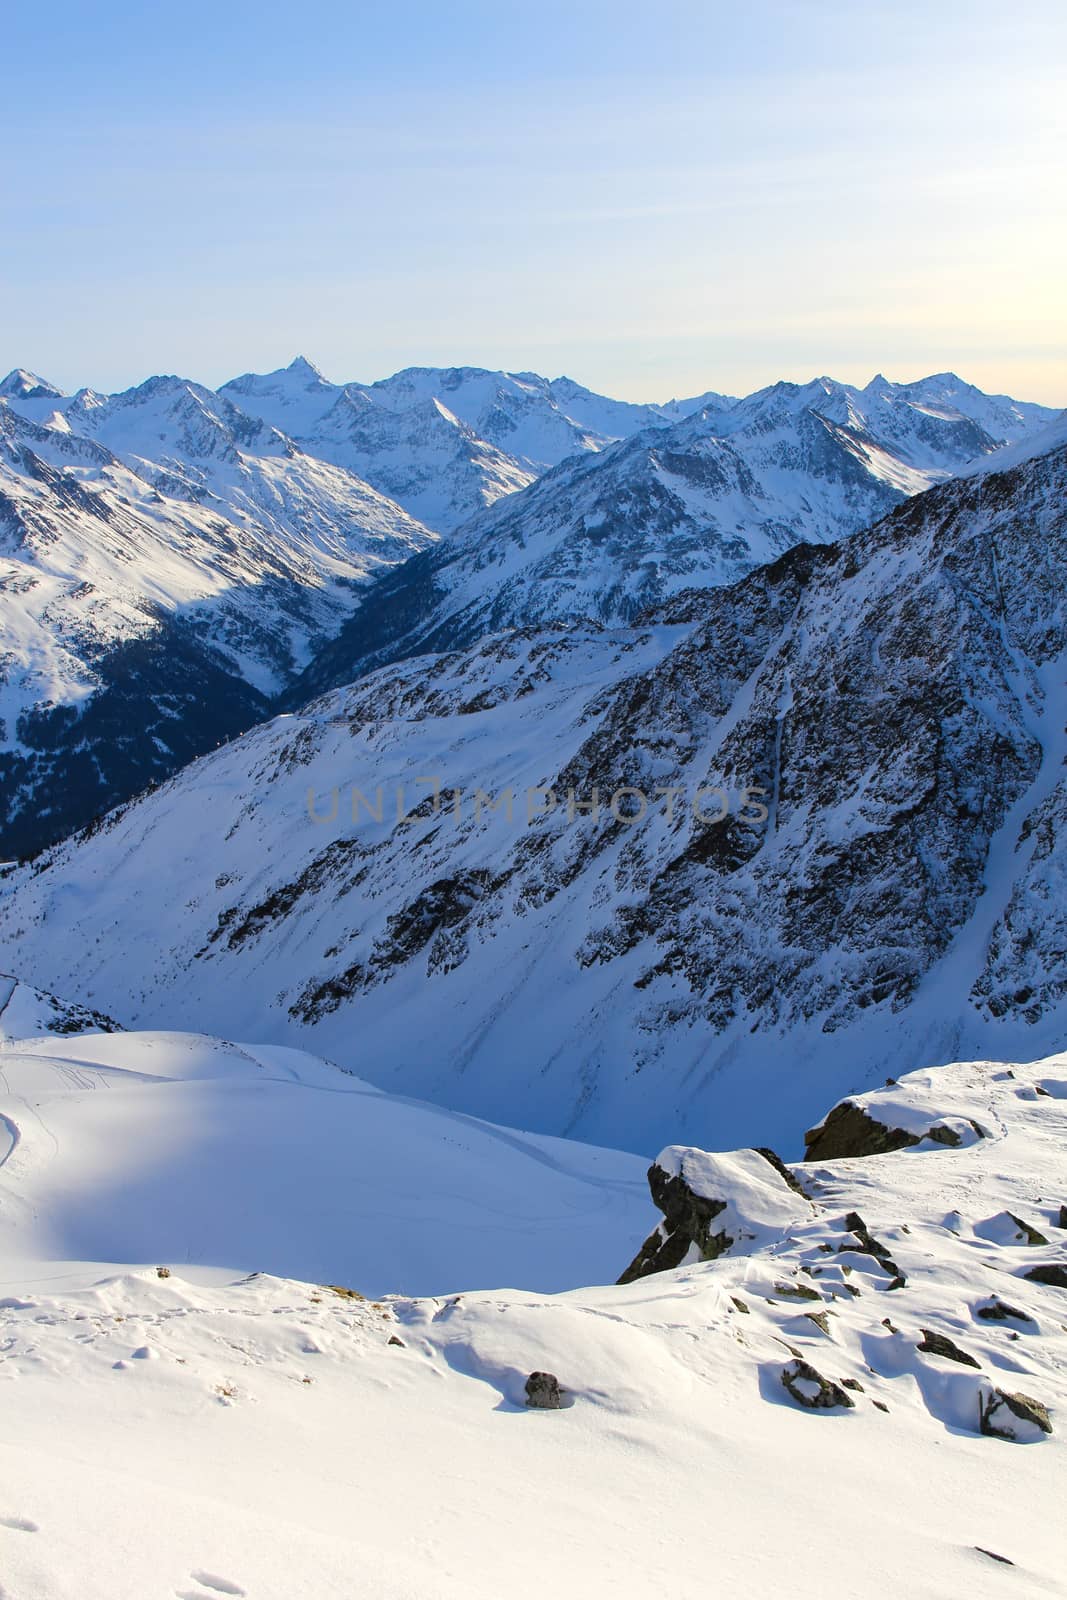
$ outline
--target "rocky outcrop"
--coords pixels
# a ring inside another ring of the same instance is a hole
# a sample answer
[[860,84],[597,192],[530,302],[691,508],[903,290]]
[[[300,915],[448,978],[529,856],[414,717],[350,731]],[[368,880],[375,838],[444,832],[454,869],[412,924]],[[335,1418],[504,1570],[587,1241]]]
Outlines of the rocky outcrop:
[[[960,1134],[947,1124],[934,1122],[920,1133],[879,1122],[854,1100],[845,1100],[836,1105],[823,1122],[805,1133],[805,1162],[812,1162],[879,1155],[918,1145],[925,1139],[949,1147],[958,1147],[962,1141]],[[976,1136],[984,1136],[981,1129],[972,1123]]]
[[981,1365],[974,1357],[964,1351],[949,1338],[932,1330],[922,1328],[923,1338],[916,1348],[921,1352],[936,1355],[963,1365],[977,1368]]
[[666,1219],[648,1238],[618,1281],[621,1285],[653,1273],[673,1269],[688,1259],[712,1260],[728,1252],[744,1240],[755,1241],[774,1229],[782,1230],[791,1220],[811,1214],[812,1207],[798,1181],[773,1152],[762,1148],[716,1155],[675,1145],[662,1152],[647,1174],[653,1201]]
[[855,1403],[843,1386],[826,1378],[805,1360],[796,1357],[781,1370],[780,1380],[784,1388],[796,1403],[808,1409],[853,1409]]
[[46,1035],[71,1035],[83,1033],[113,1033],[123,1031],[121,1025],[112,1018],[90,1007],[65,1001],[46,991],[34,987],[12,976],[0,973],[0,1046],[7,1042]]
[[1028,1270],[1024,1276],[1030,1281],[1056,1288],[1067,1289],[1067,1265],[1053,1262],[1038,1265]]
[[1035,1320],[1030,1314],[995,1297],[989,1302],[976,1308],[976,1316],[980,1319],[986,1321],[1002,1321],[1013,1320],[1033,1324]]
[[1017,1442],[1030,1442],[1044,1435],[1051,1434],[1052,1428],[1047,1409],[1043,1403],[1021,1393],[1009,1393],[990,1386],[981,1392],[979,1400],[979,1425],[982,1434]]

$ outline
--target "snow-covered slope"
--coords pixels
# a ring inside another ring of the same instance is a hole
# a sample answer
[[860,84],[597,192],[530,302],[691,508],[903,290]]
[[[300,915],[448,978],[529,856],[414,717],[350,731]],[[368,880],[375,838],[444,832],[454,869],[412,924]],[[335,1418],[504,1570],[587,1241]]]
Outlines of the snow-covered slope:
[[519,1282],[532,1289],[555,1290],[617,1276],[613,1263],[641,1222],[647,1203],[643,1163],[632,1156],[509,1131],[416,1102],[389,1097],[332,1064],[297,1050],[237,1044],[186,1033],[72,1033],[70,1037],[8,1038],[0,1048],[0,1138],[15,1144],[0,1170],[0,1258],[9,1274],[12,1260],[238,1269],[354,1286],[366,1292],[438,1293],[468,1285]]
[[344,471],[304,455],[279,435],[196,386],[176,379],[156,379],[123,396],[67,396],[15,374],[0,402],[0,795],[4,814],[0,853],[25,853],[57,837],[264,716],[270,696],[286,686],[354,609],[358,590],[378,572],[428,545],[434,537],[396,505]]
[[[466,653],[404,662],[247,735],[9,883],[0,905],[3,962],[30,960],[41,982],[142,1026],[175,1026],[194,1014],[211,1030],[323,1048],[371,1080],[503,1121],[631,1145],[657,1138],[785,1141],[831,1097],[890,1073],[964,1054],[1037,1054],[1063,1039],[1067,998],[1063,882],[1067,545],[1067,451],[1002,474],[948,483],[910,501],[872,529],[832,547],[800,547],[732,587],[683,596],[656,621],[625,630],[584,626],[491,637]],[[635,797],[608,802],[624,786],[648,798],[644,818],[627,822]],[[158,899],[170,908],[164,941],[159,940]]]
[[[903,1081],[866,1111],[907,1126],[962,1124],[958,1147],[928,1141],[889,1155],[818,1162],[754,1180],[757,1154],[673,1153],[735,1217],[752,1215],[755,1188],[779,1183],[776,1218],[720,1255],[614,1287],[609,1284],[653,1219],[634,1159],[520,1135],[391,1100],[298,1051],[250,1049],[188,1034],[75,1038],[0,1051],[0,1113],[9,1144],[0,1168],[1,1574],[10,1600],[144,1600],[147,1595],[312,1600],[372,1593],[384,1600],[533,1600],[541,1594],[696,1597],[714,1585],[763,1600],[787,1587],[797,1600],[1033,1596],[1061,1594],[1065,1372],[1063,1215],[1059,1212],[1067,1060],[954,1066]],[[561,1409],[530,1410],[526,1380],[539,1371],[559,1379]],[[447,1291],[427,1299],[425,1288],[455,1270]],[[552,1295],[537,1286],[545,1276],[572,1286]],[[374,1300],[376,1282],[402,1288]]]
[[894,385],[879,377],[861,391],[823,377],[807,385],[781,383],[739,401],[716,400],[670,427],[647,428],[598,454],[566,461],[523,492],[496,504],[450,539],[379,582],[334,644],[319,654],[289,702],[350,681],[362,671],[418,652],[463,646],[496,629],[588,617],[619,622],[689,586],[729,583],[802,541],[824,543],[856,532],[906,498],[1045,424],[1047,409],[984,395],[947,374],[912,385]]
[[42,991],[7,974],[0,973],[0,1047],[14,1040],[26,1040],[40,1036],[79,1034],[98,1030],[110,1033],[120,1030],[120,1025],[112,1019],[83,1006],[69,1004],[50,993]]

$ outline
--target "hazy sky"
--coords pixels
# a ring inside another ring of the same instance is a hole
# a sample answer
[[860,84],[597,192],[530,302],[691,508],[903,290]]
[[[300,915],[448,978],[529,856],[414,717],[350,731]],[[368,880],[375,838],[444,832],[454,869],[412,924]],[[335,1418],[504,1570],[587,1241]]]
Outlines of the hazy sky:
[[5,5],[0,46],[8,132],[0,182],[0,368],[29,365],[65,386],[121,387],[163,370],[211,382],[308,354],[333,378],[371,380],[407,364],[472,364],[566,374],[620,397],[660,400],[713,388],[740,393],[781,377],[908,378],[950,367],[986,388],[1067,405],[1067,7],[1062,0],[873,0],[746,0],[573,0],[344,3],[340,0],[181,0],[52,1],[44,7]]

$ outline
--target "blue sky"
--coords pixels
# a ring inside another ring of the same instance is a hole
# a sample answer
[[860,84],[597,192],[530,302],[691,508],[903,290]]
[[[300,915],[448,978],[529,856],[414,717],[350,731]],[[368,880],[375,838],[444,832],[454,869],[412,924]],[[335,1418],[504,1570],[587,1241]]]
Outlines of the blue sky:
[[851,4],[814,0],[521,3],[357,4],[226,0],[177,6],[57,0],[45,9],[6,8],[1,46],[8,117],[7,156],[0,177],[4,237],[0,260],[0,366],[29,365],[64,385],[117,388],[169,369],[213,383],[305,353],[334,378],[370,380],[404,365],[465,363],[562,373],[628,399],[664,399],[712,388],[740,393],[780,377],[908,378],[950,366],[984,387],[1067,405],[1067,245],[1063,169],[1067,115],[1067,7],[1042,0]]

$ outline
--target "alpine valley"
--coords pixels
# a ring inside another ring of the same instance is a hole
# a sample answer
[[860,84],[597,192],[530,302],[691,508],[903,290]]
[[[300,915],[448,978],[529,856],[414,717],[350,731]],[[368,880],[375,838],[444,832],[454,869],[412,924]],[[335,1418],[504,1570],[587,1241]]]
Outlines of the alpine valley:
[[[370,587],[345,636],[368,608],[435,607],[436,631],[476,643],[396,660],[252,730],[7,878],[0,959],[40,986],[139,1026],[177,1027],[194,1014],[209,1031],[326,1050],[375,1082],[497,1120],[634,1147],[683,1135],[789,1144],[830,1096],[939,1059],[1051,1050],[1062,1036],[1067,992],[1063,856],[1067,551],[1067,445],[1056,422],[1006,455],[906,498],[857,422],[859,397],[818,384],[814,391],[849,422],[812,410],[812,392],[775,390],[746,404],[735,432],[709,436],[707,413],[565,464]],[[623,593],[658,536],[669,550],[682,493],[622,498],[628,473],[652,492],[669,440],[692,439],[686,464],[716,465],[684,537],[689,557],[652,563],[656,578]],[[735,517],[743,449],[775,484],[781,555],[759,564],[776,539],[732,530],[730,562],[710,507]],[[989,440],[972,420],[929,418],[930,400],[892,398],[875,384],[866,402],[915,456],[918,438]],[[608,542],[590,533],[578,489],[600,483],[626,507]],[[817,542],[802,533],[828,532],[889,502],[896,507],[857,534]],[[488,597],[456,610],[456,579]],[[156,937],[159,901],[169,908],[166,940]],[[338,641],[305,676],[338,662]],[[574,520],[549,515],[566,498]]]
[[639,406],[534,374],[416,367],[376,383],[334,383],[304,359],[212,389],[168,375],[116,395],[62,391],[20,368],[0,384],[0,1206],[0,1600],[351,1600],[449,1600],[732,1592],[800,1600],[1061,1596],[1067,1361],[1067,413],[980,392],[951,374],[853,387],[829,379]]

